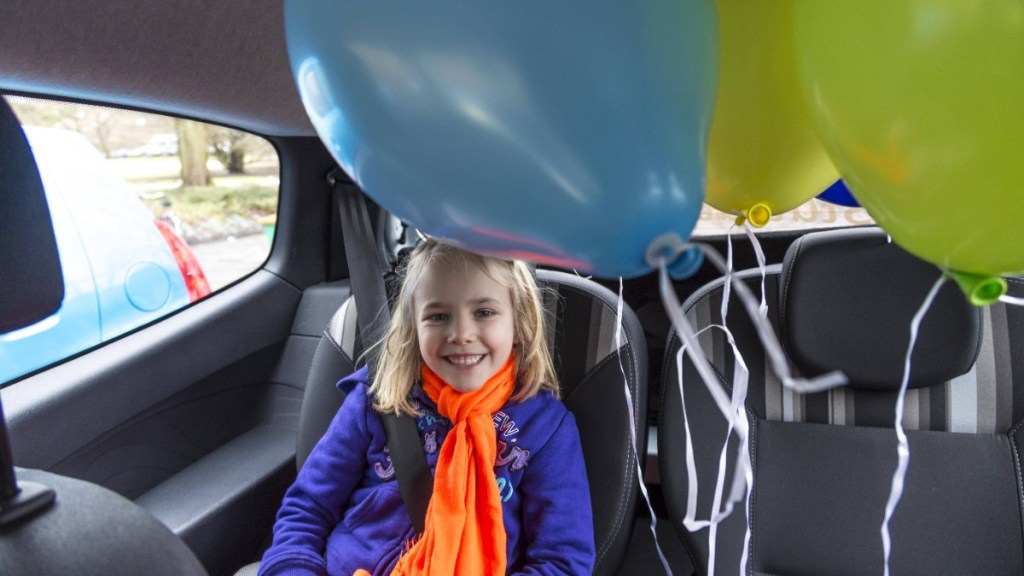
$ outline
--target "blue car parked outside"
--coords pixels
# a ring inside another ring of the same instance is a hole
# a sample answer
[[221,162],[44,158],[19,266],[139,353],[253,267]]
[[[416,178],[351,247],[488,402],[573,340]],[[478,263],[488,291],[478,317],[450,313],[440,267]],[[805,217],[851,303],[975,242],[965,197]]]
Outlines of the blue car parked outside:
[[53,315],[33,325],[0,336],[0,384],[90,348],[176,310],[209,293],[204,274],[187,245],[166,225],[161,226],[128,185],[106,165],[104,156],[81,134],[64,129],[24,127],[40,170],[54,226],[64,276],[65,296],[61,308]]

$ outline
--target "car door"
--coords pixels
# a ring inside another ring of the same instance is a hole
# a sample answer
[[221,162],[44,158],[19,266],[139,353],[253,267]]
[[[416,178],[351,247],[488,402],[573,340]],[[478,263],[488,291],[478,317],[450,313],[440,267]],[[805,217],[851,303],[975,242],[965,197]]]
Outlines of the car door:
[[[28,376],[11,381],[0,391],[16,466],[41,469],[93,482],[133,499],[185,540],[212,574],[229,573],[250,560],[267,537],[281,492],[294,476],[295,428],[306,374],[321,331],[331,312],[348,294],[347,283],[332,280],[344,275],[344,264],[331,251],[332,211],[330,189],[324,177],[333,162],[316,137],[271,138],[280,162],[280,198],[273,247],[266,262],[248,276],[183,309]],[[67,270],[81,264],[82,253],[62,255]]]

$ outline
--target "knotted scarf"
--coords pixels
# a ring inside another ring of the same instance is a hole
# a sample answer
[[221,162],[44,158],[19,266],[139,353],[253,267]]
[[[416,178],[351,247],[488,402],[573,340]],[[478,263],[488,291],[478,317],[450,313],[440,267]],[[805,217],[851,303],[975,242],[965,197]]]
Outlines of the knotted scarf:
[[435,471],[433,492],[427,509],[424,532],[407,552],[403,554],[392,572],[392,576],[447,576],[452,575],[503,576],[506,569],[506,538],[500,497],[493,469],[496,457],[496,433],[492,417],[509,399],[514,389],[514,354],[511,354],[504,365],[478,390],[461,394],[424,364],[421,370],[424,391],[437,405],[440,414],[452,421],[453,426],[441,447]]

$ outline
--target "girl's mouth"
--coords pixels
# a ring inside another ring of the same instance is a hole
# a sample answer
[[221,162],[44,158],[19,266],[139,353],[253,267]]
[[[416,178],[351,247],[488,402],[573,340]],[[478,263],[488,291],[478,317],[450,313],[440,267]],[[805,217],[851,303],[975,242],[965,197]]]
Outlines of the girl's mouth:
[[447,361],[457,366],[464,367],[472,366],[480,362],[484,358],[484,354],[477,354],[473,355],[452,355],[445,358]]

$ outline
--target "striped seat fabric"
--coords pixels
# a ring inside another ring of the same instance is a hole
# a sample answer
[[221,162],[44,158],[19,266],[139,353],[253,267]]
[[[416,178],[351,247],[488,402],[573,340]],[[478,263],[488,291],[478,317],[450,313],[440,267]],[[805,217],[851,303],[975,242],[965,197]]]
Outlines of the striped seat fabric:
[[[793,372],[811,375],[837,368],[852,375],[850,385],[819,393],[801,395],[785,388],[769,366],[755,329],[738,301],[731,305],[726,321],[749,370],[748,416],[754,483],[750,504],[750,553],[747,570],[752,574],[880,574],[884,555],[879,531],[896,461],[895,406],[913,316],[940,273],[890,243],[877,228],[812,233],[793,244],[783,264],[768,267],[765,282],[768,318],[785,346]],[[902,423],[909,437],[911,454],[904,495],[890,525],[892,540],[891,566],[893,574],[1024,574],[1019,449],[1024,419],[1024,349],[1024,308],[999,303],[983,309],[971,309],[952,282],[947,282],[925,317],[911,365],[911,387],[906,396]],[[725,438],[725,423],[688,358],[680,384],[675,358],[681,342],[671,333],[666,351],[659,416],[659,464],[667,510],[699,573],[708,573],[708,530],[689,533],[683,525],[688,487],[680,386],[684,391],[698,474],[698,518],[709,518],[721,446]],[[716,573],[737,574],[748,516],[739,508],[718,527]],[[682,307],[690,323],[698,330],[721,322],[722,279],[701,288]],[[734,378],[733,352],[722,329],[708,329],[698,337],[703,351],[728,391]],[[762,283],[759,269],[733,275],[757,294]],[[1024,295],[1024,281],[1009,279],[1011,294]],[[894,294],[884,306],[878,305],[879,294]],[[732,437],[729,471],[737,443]]]
[[[903,427],[908,430],[924,430],[971,433],[1005,433],[1024,416],[1024,390],[1019,390],[1014,397],[1013,369],[1024,370],[1024,346],[1011,347],[1010,342],[1024,342],[1024,308],[1001,303],[982,308],[982,340],[977,360],[967,373],[932,386],[907,390],[903,415]],[[815,394],[797,394],[785,388],[767,364],[753,328],[730,315],[730,330],[740,339],[747,339],[749,345],[741,349],[756,350],[744,357],[751,372],[751,388],[747,406],[762,419],[782,422],[803,422],[852,426],[893,427],[896,392],[842,387]],[[713,315],[717,324],[724,284],[715,282],[685,306],[688,319],[693,326],[708,326]],[[732,351],[722,330],[709,330],[700,335],[701,346],[712,364],[728,383],[733,379]],[[765,285],[768,302],[778,302],[779,265],[769,267]],[[733,277],[745,278],[752,290],[760,289],[760,270],[749,270]],[[1024,292],[1024,280],[1010,278],[1011,292]],[[769,320],[778,330],[778,306],[769,307]],[[674,332],[668,345],[674,354],[681,344]],[[673,369],[674,355],[667,356],[665,369]],[[736,301],[736,317],[742,312]]]

